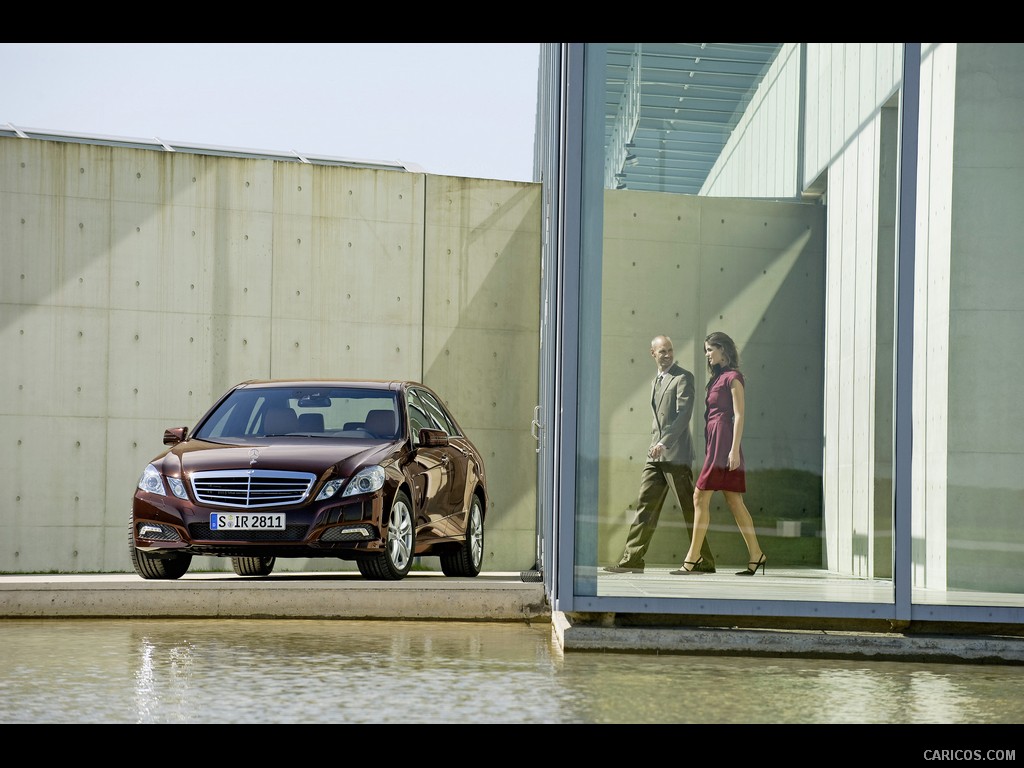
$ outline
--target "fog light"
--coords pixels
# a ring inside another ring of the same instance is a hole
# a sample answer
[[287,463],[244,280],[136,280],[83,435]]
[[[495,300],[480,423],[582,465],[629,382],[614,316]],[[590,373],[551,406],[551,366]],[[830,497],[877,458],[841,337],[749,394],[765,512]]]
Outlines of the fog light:
[[322,541],[329,542],[358,541],[364,541],[376,538],[376,534],[375,530],[365,525],[355,525],[357,526],[334,527],[327,530],[321,538]]
[[145,539],[165,541],[181,541],[180,537],[175,529],[171,527],[153,523],[143,523],[138,526],[138,536]]

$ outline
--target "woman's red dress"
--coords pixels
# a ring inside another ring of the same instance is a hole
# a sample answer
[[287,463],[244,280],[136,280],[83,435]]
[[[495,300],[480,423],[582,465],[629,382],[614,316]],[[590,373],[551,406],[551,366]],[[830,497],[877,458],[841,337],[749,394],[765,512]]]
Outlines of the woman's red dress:
[[745,466],[741,447],[739,468],[728,470],[728,456],[731,449],[733,437],[734,413],[731,386],[734,380],[745,386],[744,376],[734,369],[724,369],[711,383],[706,394],[705,427],[705,437],[706,449],[704,465],[695,484],[696,488],[702,490],[718,490],[745,493]]

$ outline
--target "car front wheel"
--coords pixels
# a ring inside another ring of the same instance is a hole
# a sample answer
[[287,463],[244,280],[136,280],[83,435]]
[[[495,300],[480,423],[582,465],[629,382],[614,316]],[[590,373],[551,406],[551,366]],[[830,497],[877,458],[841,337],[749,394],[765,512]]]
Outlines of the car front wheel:
[[136,549],[134,537],[134,518],[130,522],[129,552],[132,565],[135,573],[144,579],[156,579],[169,580],[178,579],[186,573],[191,563],[192,555],[185,553],[174,553],[160,556]]
[[411,502],[405,492],[399,491],[396,495],[391,511],[388,527],[387,545],[383,553],[359,559],[357,563],[360,572],[365,578],[379,580],[401,580],[408,574],[411,568],[415,543],[415,529]]

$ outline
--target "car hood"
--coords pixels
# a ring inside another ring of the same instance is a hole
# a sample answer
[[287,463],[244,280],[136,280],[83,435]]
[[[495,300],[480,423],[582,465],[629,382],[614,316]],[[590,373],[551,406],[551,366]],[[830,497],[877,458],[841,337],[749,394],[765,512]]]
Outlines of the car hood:
[[305,439],[298,438],[293,441],[283,441],[270,444],[223,444],[192,439],[173,447],[165,454],[161,462],[163,471],[168,474],[181,474],[197,472],[236,469],[256,469],[310,472],[319,476],[334,466],[340,475],[348,475],[365,465],[384,462],[387,457],[394,452],[398,444],[394,441],[368,443],[364,441]]

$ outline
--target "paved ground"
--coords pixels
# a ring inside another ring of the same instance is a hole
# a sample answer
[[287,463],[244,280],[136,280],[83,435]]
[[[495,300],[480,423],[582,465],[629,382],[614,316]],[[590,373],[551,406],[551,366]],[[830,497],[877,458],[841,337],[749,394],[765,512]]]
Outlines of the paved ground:
[[320,618],[550,622],[553,638],[564,651],[667,652],[685,654],[751,655],[1024,665],[1024,638],[1003,636],[908,635],[889,633],[689,627],[618,627],[613,620],[583,620],[549,609],[542,582],[524,582],[519,572],[484,573],[476,578],[448,578],[433,572],[414,572],[400,582],[365,581],[358,573],[301,573],[276,574],[260,578],[243,578],[230,573],[191,573],[175,581],[146,581],[133,574],[17,575],[0,576],[0,619],[33,618]]

